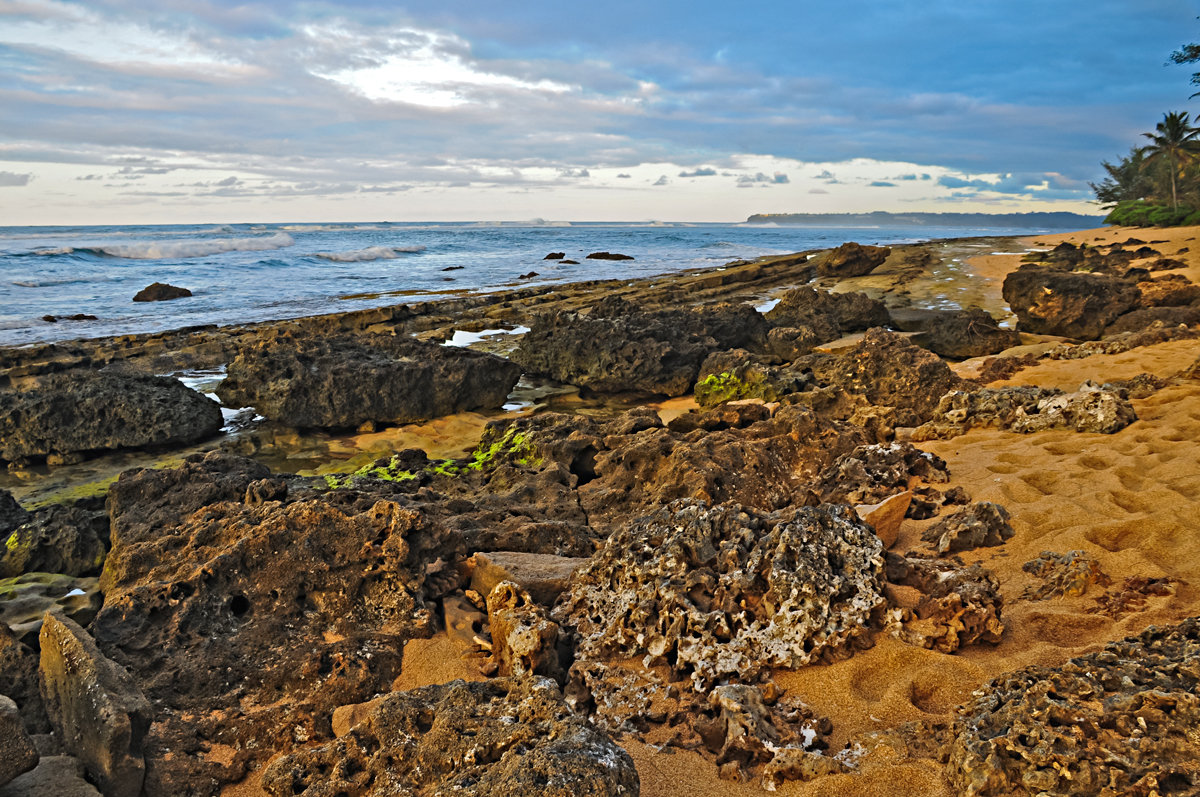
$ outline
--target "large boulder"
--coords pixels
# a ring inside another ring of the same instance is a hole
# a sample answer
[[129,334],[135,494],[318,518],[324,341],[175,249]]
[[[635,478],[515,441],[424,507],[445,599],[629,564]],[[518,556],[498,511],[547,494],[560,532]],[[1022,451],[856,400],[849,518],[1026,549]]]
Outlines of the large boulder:
[[26,731],[16,704],[9,698],[0,693],[0,788],[19,775],[34,768],[39,758],[36,748]]
[[1072,659],[1060,667],[1032,666],[1000,676],[978,690],[960,710],[948,751],[947,778],[956,793],[978,795],[1040,794],[1053,795],[1134,794],[1193,794],[1200,790],[1200,740],[1195,733],[1200,717],[1200,618],[1192,618],[1173,626],[1149,628],[1139,636],[1108,644],[1104,650]]
[[1123,313],[1137,306],[1139,297],[1136,283],[1122,278],[1103,274],[1064,271],[1027,264],[1007,275],[1003,284],[1003,297],[1017,316],[1020,330],[1039,334],[1056,335],[1085,340],[1098,339],[1107,326]]
[[65,748],[80,760],[105,797],[126,797],[141,794],[145,773],[142,744],[151,722],[151,706],[128,672],[104,656],[86,631],[69,619],[47,612],[40,636],[43,698],[52,724]]
[[4,622],[0,622],[0,694],[12,699],[20,711],[25,728],[30,733],[41,734],[51,732],[40,693],[39,678],[39,657],[36,651],[16,638]]
[[718,305],[687,310],[642,311],[615,296],[596,303],[587,314],[565,311],[537,317],[512,356],[526,371],[601,392],[643,392],[674,396],[683,395],[691,389],[702,361],[712,351],[736,348],[762,350],[766,342],[767,324],[760,314],[749,305]]
[[831,293],[802,286],[785,293],[775,307],[766,313],[765,318],[773,328],[788,327],[812,329],[822,341],[832,340],[841,332],[848,332],[890,325],[891,321],[887,308],[882,302],[872,299],[864,293],[851,292],[843,293]]
[[577,659],[598,660],[644,656],[647,663],[669,664],[678,674],[689,675],[695,688],[705,692],[726,678],[752,680],[767,667],[791,668],[844,655],[869,641],[869,630],[884,606],[882,544],[850,507],[807,508],[768,516],[734,505],[707,506],[695,501],[680,501],[617,530],[587,566],[576,574],[569,592],[557,604],[553,617],[577,635]]
[[42,756],[34,769],[16,778],[6,786],[0,788],[0,797],[101,797],[100,793],[84,778],[85,772],[80,762],[73,757],[62,755]]
[[891,248],[859,244],[854,242],[848,242],[816,258],[817,276],[842,278],[862,276],[868,274],[884,262],[891,253]]
[[374,797],[405,794],[454,795],[481,797],[636,797],[641,784],[630,756],[568,707],[553,680],[534,676],[517,679],[505,678],[476,683],[458,681],[390,694],[373,703],[368,714],[343,736],[326,744],[297,751],[272,763],[262,776],[262,786],[271,797],[321,797],[338,794]]
[[224,424],[218,403],[168,377],[75,371],[52,375],[30,389],[0,391],[0,405],[7,408],[0,416],[0,459],[13,460],[50,455],[75,455],[102,450],[160,445],[185,445],[214,435]]
[[108,536],[107,516],[103,512],[78,505],[55,504],[36,511],[30,521],[13,530],[0,545],[0,578],[8,578],[31,572],[57,573],[73,576],[90,576],[99,574],[106,551],[104,542]]
[[1020,336],[1016,331],[1003,328],[986,312],[978,308],[948,312],[933,320],[918,341],[941,356],[958,359],[964,359],[995,354],[1020,344]]
[[156,282],[139,291],[133,298],[133,302],[144,302],[165,301],[193,296],[192,292],[188,289],[160,282]]
[[22,507],[14,498],[11,493],[5,490],[0,490],[0,537],[24,524],[32,517],[30,513]]
[[410,338],[385,335],[336,336],[307,336],[278,332],[242,351],[227,367],[228,376],[216,390],[222,401],[229,406],[252,406],[265,417],[296,427],[350,428],[368,422],[409,423],[462,411],[501,407],[520,375],[520,367],[505,359],[459,347],[443,346]]

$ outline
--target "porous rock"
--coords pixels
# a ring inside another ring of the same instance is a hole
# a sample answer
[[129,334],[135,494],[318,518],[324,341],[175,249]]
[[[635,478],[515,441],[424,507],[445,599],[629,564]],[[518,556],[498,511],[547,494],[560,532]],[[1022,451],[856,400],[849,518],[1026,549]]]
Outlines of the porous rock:
[[705,690],[724,677],[751,681],[767,667],[794,667],[818,660],[837,657],[868,641],[867,632],[882,604],[883,548],[873,531],[848,507],[803,508],[788,517],[763,515],[733,504],[710,507],[697,501],[680,501],[617,530],[576,578],[555,609],[554,618],[576,632],[578,659],[644,656],[647,663],[669,663],[677,672],[688,673],[697,689]]
[[8,410],[0,416],[0,458],[9,460],[58,454],[160,445],[185,445],[214,435],[223,425],[219,404],[169,377],[77,371],[51,375],[29,389],[0,391],[0,404]]
[[601,392],[643,392],[674,396],[683,395],[691,389],[702,361],[712,351],[736,348],[763,349],[768,328],[762,316],[749,305],[717,305],[684,310],[641,310],[619,297],[609,297],[593,305],[587,314],[565,311],[537,317],[512,356],[526,371]]
[[512,581],[539,603],[549,607],[567,587],[570,578],[587,560],[581,557],[566,557],[547,554],[507,551],[493,551],[475,553],[469,562],[473,567],[471,578],[471,588],[483,595],[488,595],[494,587],[502,581]]
[[959,712],[948,753],[946,776],[956,793],[982,796],[1018,794],[1071,795],[1121,794],[1136,795],[1195,793],[1200,787],[1200,740],[1193,731],[1200,721],[1200,618],[1191,618],[1173,626],[1151,627],[1140,635],[1108,644],[1102,651],[1075,658],[1060,667],[1033,666],[1000,676],[981,688]]
[[32,734],[48,733],[50,728],[40,693],[38,669],[39,665],[38,653],[15,637],[4,622],[0,622],[0,694],[12,699],[20,711],[25,729]]
[[744,351],[717,352],[706,358],[700,368],[694,390],[695,399],[701,408],[708,409],[724,402],[749,399],[760,399],[765,402],[774,402],[796,393],[815,388],[816,384],[811,374],[788,368],[764,364],[757,358]]
[[957,359],[964,359],[995,354],[1020,344],[1020,335],[1015,331],[1000,327],[994,318],[978,307],[964,310],[954,311],[941,316],[920,336],[920,342],[939,355]]
[[914,608],[901,607],[891,609],[888,614],[888,628],[892,633],[908,643],[950,654],[963,646],[980,642],[999,644],[1005,628],[1001,618],[1003,600],[995,576],[988,570],[977,564],[965,566],[962,561],[887,554],[887,578],[891,583],[914,587],[922,594]]
[[45,612],[53,610],[82,625],[90,623],[99,609],[103,599],[96,577],[78,578],[59,574],[35,572],[0,580],[0,623],[7,626],[18,640],[35,648]]
[[31,518],[31,514],[21,506],[8,490],[0,490],[0,537],[22,525]]
[[480,683],[453,682],[390,694],[374,703],[368,716],[343,736],[324,745],[296,751],[273,762],[262,775],[262,787],[273,797],[324,797],[339,794],[356,797],[397,794],[459,794],[469,797],[544,795],[548,797],[637,797],[640,782],[631,757],[581,717],[572,713],[552,680],[535,676],[520,679],[502,678]]
[[1020,330],[1038,334],[1057,335],[1084,340],[1094,340],[1100,337],[1106,326],[1119,316],[1137,305],[1139,296],[1135,283],[1122,278],[1100,274],[1064,271],[1027,264],[1006,276],[1003,286],[1003,297],[1017,316]]
[[65,755],[41,756],[34,769],[16,778],[5,786],[0,787],[0,797],[101,797],[100,793],[84,777],[84,767],[75,757]]
[[922,540],[932,543],[938,553],[957,552],[985,546],[998,546],[1015,534],[1009,522],[1010,516],[1005,507],[989,502],[978,502],[945,518],[922,532]]
[[104,656],[86,631],[67,618],[47,613],[40,636],[43,699],[52,724],[66,749],[83,763],[88,773],[106,797],[123,797],[140,794],[145,774],[142,745],[151,721],[151,706],[128,672]]
[[58,573],[73,576],[98,575],[106,552],[104,541],[108,535],[107,516],[101,511],[78,505],[53,504],[37,511],[28,522],[13,531],[0,545],[0,578],[8,578],[30,572]]
[[323,336],[296,334],[280,331],[243,350],[227,367],[228,376],[216,390],[224,403],[230,406],[252,406],[265,417],[298,427],[349,428],[368,422],[408,423],[462,411],[501,406],[521,374],[518,365],[490,354],[389,335]]
[[877,504],[894,495],[905,492],[919,480],[928,483],[943,483],[949,481],[949,474],[945,461],[932,453],[921,451],[907,442],[861,446],[842,456],[822,472],[810,489],[817,502],[845,504]]
[[515,676],[540,675],[552,678],[560,683],[565,681],[565,674],[559,660],[560,627],[549,618],[546,608],[535,602],[529,594],[512,582],[505,581],[496,585],[487,596],[486,602],[493,652],[493,665],[500,676]]
[[859,292],[831,293],[808,287],[802,287],[786,292],[775,307],[764,315],[771,328],[785,328],[790,327],[810,329],[821,342],[832,340],[842,333],[888,326],[892,319],[883,303]]
[[1019,417],[1012,427],[1014,431],[1026,433],[1063,428],[1081,432],[1113,434],[1138,419],[1130,402],[1114,392],[1092,383],[1086,383],[1073,393],[1044,398],[1038,402],[1036,412]]
[[820,255],[815,259],[818,276],[842,278],[861,276],[869,273],[884,262],[891,253],[891,248],[859,244],[855,242],[848,242],[824,254]]
[[36,748],[26,731],[16,704],[9,698],[0,693],[0,788],[19,775],[34,768],[39,758]]
[[133,298],[133,302],[143,302],[164,301],[193,296],[192,292],[188,289],[159,282],[155,282],[139,291]]
[[1108,386],[1086,382],[1074,393],[1064,393],[1056,389],[1022,386],[951,392],[942,398],[931,420],[914,431],[912,438],[917,441],[948,438],[960,435],[972,428],[992,427],[1027,433],[1055,429],[1069,429],[1080,432],[1113,434],[1138,419],[1120,385]]
[[1039,601],[1058,596],[1076,597],[1085,594],[1091,585],[1106,586],[1112,582],[1102,570],[1099,562],[1080,549],[1062,554],[1044,550],[1038,557],[1023,564],[1022,570],[1041,580],[1041,585],[1029,585],[1024,591],[1022,597],[1029,600]]

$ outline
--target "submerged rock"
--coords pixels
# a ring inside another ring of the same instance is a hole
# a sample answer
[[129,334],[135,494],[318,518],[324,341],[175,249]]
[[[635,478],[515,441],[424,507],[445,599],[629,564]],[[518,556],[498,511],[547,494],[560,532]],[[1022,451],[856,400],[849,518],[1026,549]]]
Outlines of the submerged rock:
[[192,292],[188,289],[164,283],[156,282],[140,290],[133,298],[133,302],[145,302],[164,301],[193,296]]
[[0,391],[0,405],[8,410],[0,416],[0,459],[15,459],[157,445],[185,445],[214,435],[224,423],[218,403],[168,377],[75,371],[52,375],[30,389]]
[[1060,667],[1031,666],[996,678],[975,693],[974,698],[959,710],[945,775],[958,793],[974,795],[1043,794],[1048,795],[1149,794],[1191,794],[1200,789],[1200,741],[1194,732],[1200,721],[1200,618],[1191,618],[1177,625],[1148,628],[1142,635],[1108,644],[1103,651],[1072,659]]
[[805,508],[788,515],[762,515],[730,504],[710,508],[695,501],[681,501],[617,530],[587,566],[576,574],[570,590],[555,607],[554,618],[577,634],[577,658],[590,661],[643,655],[647,663],[668,663],[678,672],[689,673],[695,688],[705,692],[721,679],[752,680],[768,667],[792,667],[845,655],[855,646],[869,644],[868,631],[882,605],[883,547],[872,530],[848,507]]
[[228,376],[217,389],[222,401],[229,406],[252,406],[263,416],[297,427],[352,428],[367,422],[409,423],[461,411],[501,406],[520,376],[520,367],[504,359],[459,347],[442,346],[409,338],[384,335],[367,335],[336,337],[280,334],[277,338],[268,338],[243,351],[228,366]]
[[367,716],[341,737],[322,746],[299,750],[272,763],[263,774],[262,787],[273,797],[320,797],[337,794],[364,797],[404,794],[451,794],[478,797],[636,797],[641,785],[631,757],[569,708],[552,680],[535,676],[520,679],[502,678],[480,683],[455,682],[389,694],[373,703]]

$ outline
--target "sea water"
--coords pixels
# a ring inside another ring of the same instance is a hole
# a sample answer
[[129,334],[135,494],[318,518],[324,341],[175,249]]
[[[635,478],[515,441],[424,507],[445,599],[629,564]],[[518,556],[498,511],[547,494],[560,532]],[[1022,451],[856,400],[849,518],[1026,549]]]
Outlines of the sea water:
[[[525,286],[602,279],[630,279],[722,264],[735,260],[835,246],[851,240],[867,244],[899,244],[946,237],[1032,235],[1046,230],[1034,228],[892,227],[819,227],[736,224],[488,223],[369,223],[361,224],[315,224],[50,227],[0,227],[0,345],[16,345],[88,337],[158,331],[194,325],[244,323],[360,309]],[[190,289],[193,296],[165,302],[133,303],[137,291],[156,281]],[[585,255],[599,250],[631,255],[634,260],[587,260]],[[97,320],[48,322],[43,316],[95,315]],[[576,265],[543,259],[550,252],[561,252]]]

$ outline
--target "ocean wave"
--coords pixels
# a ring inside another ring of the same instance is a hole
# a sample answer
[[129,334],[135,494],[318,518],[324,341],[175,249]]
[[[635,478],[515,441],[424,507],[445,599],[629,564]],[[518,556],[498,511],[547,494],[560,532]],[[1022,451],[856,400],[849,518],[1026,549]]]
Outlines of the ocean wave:
[[238,238],[182,240],[89,246],[43,247],[32,250],[29,255],[48,256],[78,254],[90,254],[99,256],[139,260],[200,257],[236,251],[260,251],[284,248],[294,244],[294,240],[284,232],[268,236]]
[[717,241],[704,244],[699,248],[731,248],[737,246],[735,243],[727,241]]
[[333,253],[314,253],[314,256],[335,262],[363,262],[382,259],[393,259],[404,253],[417,253],[425,250],[424,246],[417,245],[400,247],[380,246],[369,247],[364,249]]

